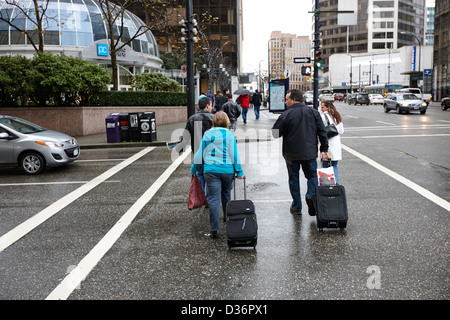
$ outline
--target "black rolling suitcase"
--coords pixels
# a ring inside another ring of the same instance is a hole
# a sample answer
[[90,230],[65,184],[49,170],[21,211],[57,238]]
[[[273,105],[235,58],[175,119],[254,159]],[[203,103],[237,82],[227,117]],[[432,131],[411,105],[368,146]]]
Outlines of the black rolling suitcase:
[[321,230],[324,228],[346,228],[348,217],[346,194],[344,186],[337,184],[327,185],[317,187],[316,192],[316,209],[317,227]]
[[257,240],[257,231],[258,229],[255,211],[255,207],[252,201],[246,199],[246,181],[244,176],[244,200],[236,200],[236,186],[234,180],[234,200],[229,201],[226,206],[226,227],[227,243],[229,248],[238,247],[252,247],[256,248]]

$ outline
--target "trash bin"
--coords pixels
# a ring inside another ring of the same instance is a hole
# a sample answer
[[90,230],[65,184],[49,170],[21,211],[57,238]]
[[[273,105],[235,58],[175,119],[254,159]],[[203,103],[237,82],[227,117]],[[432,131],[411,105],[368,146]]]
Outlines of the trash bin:
[[121,142],[121,138],[119,122],[119,113],[112,113],[108,116],[107,116],[105,120],[106,124],[107,142],[110,143],[114,143]]
[[130,140],[129,120],[129,116],[128,113],[119,113],[119,119],[120,133],[121,141],[124,142],[129,142]]
[[139,113],[139,125],[140,129],[141,141],[146,142],[151,142],[156,141],[157,137],[156,130],[156,125],[155,112],[143,112]]
[[129,125],[130,137],[130,141],[137,142],[141,141],[141,137],[139,125],[139,113],[135,112],[136,113],[129,113]]

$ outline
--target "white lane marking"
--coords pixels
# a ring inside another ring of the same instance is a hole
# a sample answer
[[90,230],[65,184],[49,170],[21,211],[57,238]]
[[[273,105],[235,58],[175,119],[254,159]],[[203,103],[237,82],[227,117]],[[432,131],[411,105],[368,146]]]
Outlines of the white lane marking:
[[342,145],[342,148],[375,168],[385,173],[396,180],[402,183],[409,188],[440,206],[446,210],[450,212],[450,202],[443,199],[424,188],[415,183],[408,179],[385,167],[371,159],[367,157],[345,145]]
[[415,135],[392,135],[372,136],[342,136],[341,139],[362,139],[381,138],[399,138],[418,137],[435,137],[450,136],[450,134],[419,134]]
[[161,187],[184,160],[191,153],[190,146],[186,151],[173,162],[166,170],[134,204],[130,208],[97,244],[79,263],[61,282],[49,295],[45,300],[66,300],[70,295],[89,274],[102,258],[114,244],[142,209],[152,198]]
[[[77,184],[85,184],[89,182],[90,181],[62,181],[60,182],[50,182],[30,183],[18,183],[4,184],[0,184],[0,187],[19,186],[27,186],[46,185],[58,185]],[[114,182],[115,183],[121,182],[123,181],[115,180],[104,181],[108,183]]]
[[74,161],[77,163],[82,162],[101,162],[118,161],[123,161],[127,159],[95,159],[89,160],[85,159],[87,160],[78,160]]
[[4,250],[31,231],[74,201],[106,180],[115,174],[154,149],[156,147],[148,147],[100,175],[62,198],[52,204],[35,215],[0,237],[0,253]]
[[437,124],[435,125],[412,125],[404,126],[396,125],[395,127],[391,126],[379,126],[357,127],[345,127],[345,131],[366,131],[368,130],[372,131],[377,130],[406,130],[404,129],[416,130],[423,129],[421,130],[430,129],[446,129],[450,128],[450,126],[449,126],[445,124]]
[[346,117],[353,118],[360,118],[358,116],[348,115],[346,115]]
[[381,121],[375,121],[382,124],[392,125],[396,126],[397,124],[387,122]]
[[438,121],[448,123],[450,123],[450,121],[446,120],[436,120]]

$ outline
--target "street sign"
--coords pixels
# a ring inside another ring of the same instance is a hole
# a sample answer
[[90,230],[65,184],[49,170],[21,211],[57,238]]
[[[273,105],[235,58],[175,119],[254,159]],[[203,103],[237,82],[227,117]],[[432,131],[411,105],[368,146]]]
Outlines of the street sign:
[[181,68],[182,73],[186,73],[187,71],[187,66],[185,65],[184,64]]
[[432,74],[432,70],[430,69],[424,69],[424,76],[431,76]]
[[297,63],[309,63],[311,62],[311,58],[309,57],[297,57],[293,58],[294,61],[292,62]]
[[291,74],[291,71],[288,69],[284,71],[284,76],[287,78],[289,78]]

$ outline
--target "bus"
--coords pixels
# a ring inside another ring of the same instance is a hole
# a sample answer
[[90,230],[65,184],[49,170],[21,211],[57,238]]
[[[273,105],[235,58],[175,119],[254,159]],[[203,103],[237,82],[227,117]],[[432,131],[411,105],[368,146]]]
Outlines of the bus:
[[400,84],[377,84],[375,85],[367,86],[364,88],[364,92],[370,94],[380,94],[384,96],[389,92],[394,92],[399,89],[403,88],[404,86]]

